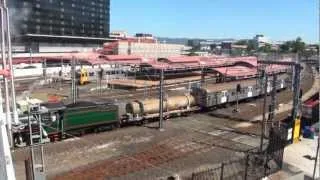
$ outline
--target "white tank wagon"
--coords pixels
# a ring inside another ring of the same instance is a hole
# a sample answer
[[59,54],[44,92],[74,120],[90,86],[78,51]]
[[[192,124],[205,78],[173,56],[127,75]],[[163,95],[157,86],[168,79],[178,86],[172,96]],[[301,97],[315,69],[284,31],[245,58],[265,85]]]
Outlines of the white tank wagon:
[[[153,99],[142,100],[138,100],[130,102],[126,105],[126,110],[128,118],[128,121],[139,121],[158,117],[159,115],[159,99],[155,98],[151,98]],[[191,95],[182,95],[178,96],[172,96],[165,99],[163,103],[164,115],[167,116],[172,115],[170,116],[175,116],[180,115],[184,113],[190,112],[195,110],[196,104],[195,98]]]

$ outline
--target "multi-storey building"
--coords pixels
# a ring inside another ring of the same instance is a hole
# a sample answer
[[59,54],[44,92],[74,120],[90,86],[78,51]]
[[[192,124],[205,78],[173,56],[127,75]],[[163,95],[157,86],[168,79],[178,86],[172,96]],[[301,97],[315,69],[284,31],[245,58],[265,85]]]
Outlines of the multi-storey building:
[[10,0],[10,4],[12,31],[12,35],[14,42],[26,44],[26,49],[30,48],[35,51],[41,51],[41,48],[49,49],[47,47],[61,46],[68,46],[72,47],[79,46],[83,46],[86,44],[97,46],[108,40],[110,23],[110,0],[28,0]]

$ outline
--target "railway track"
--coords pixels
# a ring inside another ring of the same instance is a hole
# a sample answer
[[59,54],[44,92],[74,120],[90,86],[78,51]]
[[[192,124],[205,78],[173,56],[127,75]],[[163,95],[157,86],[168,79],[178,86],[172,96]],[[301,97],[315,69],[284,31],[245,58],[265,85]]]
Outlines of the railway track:
[[[215,136],[205,133],[192,130],[192,134],[176,136],[160,142],[142,151],[132,155],[121,155],[115,159],[111,159],[100,162],[90,167],[86,166],[78,169],[72,170],[71,172],[54,177],[54,179],[60,180],[73,179],[103,179],[113,177],[120,177],[135,172],[137,172],[152,168],[161,170],[164,174],[175,174],[170,168],[164,168],[162,165],[168,162],[173,161],[192,154],[207,152],[217,147],[235,151],[244,152],[252,149],[253,147],[228,139],[224,139],[219,136]],[[237,134],[228,133],[232,137],[237,136]]]

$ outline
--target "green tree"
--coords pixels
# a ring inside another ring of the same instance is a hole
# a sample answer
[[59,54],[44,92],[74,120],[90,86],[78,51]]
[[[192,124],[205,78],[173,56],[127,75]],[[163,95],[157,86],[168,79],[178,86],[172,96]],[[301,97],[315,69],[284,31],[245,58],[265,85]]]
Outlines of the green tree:
[[256,44],[254,40],[249,40],[247,43],[247,51],[250,52],[254,50],[256,50]]
[[293,43],[292,46],[292,52],[297,53],[302,53],[305,49],[305,44],[299,36]]
[[246,40],[240,40],[234,43],[236,45],[248,45],[248,41]]
[[290,52],[290,50],[292,46],[292,41],[286,41],[285,43],[281,44],[279,48],[280,48],[280,52],[286,53]]
[[266,45],[259,48],[258,50],[259,52],[263,52],[267,53],[272,52],[272,46],[270,44],[266,44]]

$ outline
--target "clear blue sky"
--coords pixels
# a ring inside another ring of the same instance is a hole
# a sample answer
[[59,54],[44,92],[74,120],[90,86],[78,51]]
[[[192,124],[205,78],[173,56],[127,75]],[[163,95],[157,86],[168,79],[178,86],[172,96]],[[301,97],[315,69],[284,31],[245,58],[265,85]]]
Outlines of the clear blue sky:
[[111,30],[125,30],[131,34],[138,32],[152,33],[156,36],[169,37],[219,38],[250,38],[257,34],[263,34],[274,40],[286,40],[293,39],[300,35],[307,42],[318,42],[318,0],[111,0]]

